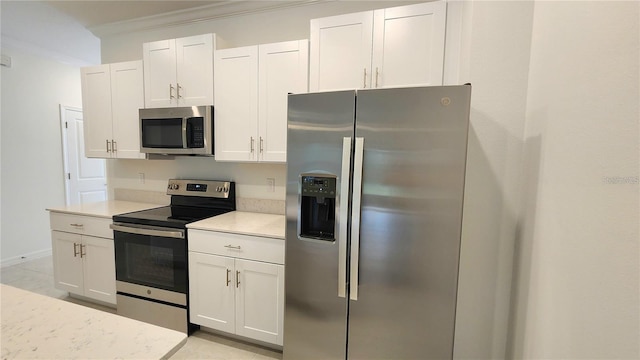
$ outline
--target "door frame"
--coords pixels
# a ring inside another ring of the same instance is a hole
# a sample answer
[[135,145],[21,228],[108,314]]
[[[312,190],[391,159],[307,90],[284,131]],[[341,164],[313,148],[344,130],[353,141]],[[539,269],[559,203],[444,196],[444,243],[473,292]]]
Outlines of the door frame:
[[62,173],[64,185],[65,195],[65,205],[70,205],[70,191],[69,187],[70,183],[69,179],[67,175],[69,173],[68,152],[68,141],[66,127],[67,127],[66,123],[65,112],[68,110],[83,112],[81,108],[60,104],[59,109],[61,132],[62,149],[63,167],[62,166],[63,173]]

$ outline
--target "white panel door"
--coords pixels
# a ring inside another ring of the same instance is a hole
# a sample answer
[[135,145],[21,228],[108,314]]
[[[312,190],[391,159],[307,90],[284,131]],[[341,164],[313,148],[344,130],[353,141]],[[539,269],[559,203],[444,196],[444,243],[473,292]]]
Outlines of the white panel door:
[[235,334],[235,302],[234,298],[236,286],[235,279],[234,259],[225,257],[195,252],[189,252],[189,283],[190,305],[190,319],[192,323]]
[[97,66],[81,68],[82,103],[83,102],[85,124],[84,131],[86,157],[110,158],[111,154],[110,152],[112,135],[112,120],[110,74],[110,66],[107,64]]
[[178,106],[190,106],[209,105],[213,104],[213,53],[214,45],[213,34],[200,35],[176,39],[176,60],[177,64],[176,93],[178,100]]
[[175,39],[171,39],[147,43],[143,44],[144,77],[145,103],[145,108],[164,107],[173,107],[177,105],[175,84],[176,80],[176,56]]
[[442,85],[445,41],[446,13],[446,3],[442,1],[433,2],[378,10],[374,12],[373,62],[372,87],[386,87],[423,85],[430,86]]
[[113,119],[113,150],[114,157],[130,159],[145,159],[144,154],[140,153],[140,142],[139,109],[144,107],[143,72],[142,61],[132,61],[119,63],[111,64],[112,115]]
[[80,247],[82,239],[82,235],[56,231],[52,231],[52,244],[54,275],[54,286],[58,289],[81,295],[84,293],[83,278],[83,268],[82,259],[80,256]]
[[81,251],[81,256],[83,260],[84,284],[84,295],[97,300],[113,304],[116,304],[116,288],[114,247],[114,243],[113,239],[109,239],[87,236],[82,236],[83,243]]
[[371,87],[371,63],[373,20],[373,11],[362,12],[311,20],[310,25],[310,88],[311,92],[318,91],[363,88]]
[[215,89],[215,119],[214,123],[215,131],[215,154],[216,160],[238,161],[257,161],[258,133],[258,46],[249,46],[238,48],[219,50],[215,54],[215,61],[216,75],[214,79]]
[[239,285],[236,291],[236,334],[259,340],[282,345],[283,341],[284,286],[284,266],[247,260],[236,259],[236,274]]
[[105,160],[101,159],[87,158],[85,155],[85,148],[82,110],[63,106],[61,106],[61,117],[63,133],[63,151],[65,182],[66,205],[80,204],[92,202],[103,201],[107,199]]
[[263,45],[259,47],[259,149],[259,160],[270,162],[286,162],[287,130],[287,99],[288,93],[306,93],[308,86],[308,40],[300,40]]

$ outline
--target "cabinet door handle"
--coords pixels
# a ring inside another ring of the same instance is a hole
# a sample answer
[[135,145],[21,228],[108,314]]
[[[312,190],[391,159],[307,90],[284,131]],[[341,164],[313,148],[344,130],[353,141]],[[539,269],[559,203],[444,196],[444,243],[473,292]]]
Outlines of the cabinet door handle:
[[74,257],[78,257],[76,256],[80,254],[81,253],[77,251],[77,248],[78,244],[74,242]]
[[226,248],[227,248],[239,250],[241,249],[241,246],[234,246],[230,244],[228,245],[223,246]]
[[363,86],[363,88],[364,88],[368,87],[366,85],[367,74],[367,70],[368,69],[364,68]]
[[240,282],[239,275],[240,277],[240,271],[236,271],[236,287],[239,288]]
[[80,256],[82,259],[85,255],[86,257],[86,252],[83,251],[86,250],[86,245],[79,244],[80,248]]
[[263,153],[263,138],[264,137],[260,136],[260,153]]
[[111,140],[112,148],[112,152],[115,152],[113,153],[117,152],[117,142],[116,142],[113,140]]
[[228,269],[226,271],[226,286],[228,287],[231,281],[229,277],[231,271],[232,270]]
[[378,81],[379,75],[379,71],[378,67],[376,67],[375,82],[375,87],[378,88]]
[[254,151],[254,139],[252,136],[250,139],[250,152],[253,153]]
[[174,97],[173,92],[174,88],[172,84],[169,84],[169,91],[170,99],[175,99],[175,95]]
[[111,152],[110,143],[108,139],[106,139],[106,150],[107,152]]
[[176,85],[177,94],[177,98],[179,99],[181,98],[180,91],[181,87],[178,82]]

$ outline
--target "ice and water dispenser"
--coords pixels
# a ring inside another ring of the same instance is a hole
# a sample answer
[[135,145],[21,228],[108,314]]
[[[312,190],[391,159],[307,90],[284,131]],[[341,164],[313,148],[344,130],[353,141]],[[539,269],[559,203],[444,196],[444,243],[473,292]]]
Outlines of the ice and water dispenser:
[[299,234],[301,238],[306,238],[330,241],[335,241],[335,222],[336,176],[324,175],[302,175],[300,178],[301,183],[300,222]]

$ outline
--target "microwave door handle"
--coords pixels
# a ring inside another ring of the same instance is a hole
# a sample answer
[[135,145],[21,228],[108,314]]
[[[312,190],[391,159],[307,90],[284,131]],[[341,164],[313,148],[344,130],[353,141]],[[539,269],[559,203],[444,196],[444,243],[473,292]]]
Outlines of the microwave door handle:
[[183,148],[188,148],[187,137],[187,124],[188,118],[184,117],[183,116],[182,123],[182,140]]

